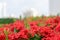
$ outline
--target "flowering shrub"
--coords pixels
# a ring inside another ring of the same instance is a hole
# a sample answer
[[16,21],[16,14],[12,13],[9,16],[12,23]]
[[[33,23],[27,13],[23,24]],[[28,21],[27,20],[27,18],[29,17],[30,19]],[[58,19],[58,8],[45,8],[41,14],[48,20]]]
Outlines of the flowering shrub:
[[60,40],[60,17],[58,16],[54,17],[46,17],[38,18],[40,17],[32,18],[32,16],[29,20],[29,18],[22,20],[17,20],[13,23],[5,24],[2,25],[2,27],[0,27],[0,40]]

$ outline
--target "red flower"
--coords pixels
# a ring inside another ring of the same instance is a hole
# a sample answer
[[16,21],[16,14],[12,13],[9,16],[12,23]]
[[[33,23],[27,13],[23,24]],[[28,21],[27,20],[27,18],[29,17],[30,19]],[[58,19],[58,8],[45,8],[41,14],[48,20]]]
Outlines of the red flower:
[[29,35],[28,30],[22,30],[18,33],[19,37],[19,38],[28,39],[29,37],[28,33]]
[[9,40],[14,40],[15,38],[15,34],[9,34],[8,36]]
[[45,36],[45,37],[50,35],[50,34],[54,32],[53,30],[52,30],[48,27],[40,27],[39,29],[40,35]]
[[47,19],[46,24],[50,24],[55,23],[55,20],[52,18],[48,18],[48,21]]
[[29,31],[32,37],[34,37],[35,34],[37,34],[39,29],[38,30],[39,27],[35,25],[34,26],[30,26],[30,30]]
[[60,32],[60,24],[59,22],[55,29],[56,32]]
[[19,21],[14,22],[13,25],[17,30],[20,30],[24,29],[24,23],[18,20]]
[[0,33],[0,40],[5,40],[5,36],[4,33]]

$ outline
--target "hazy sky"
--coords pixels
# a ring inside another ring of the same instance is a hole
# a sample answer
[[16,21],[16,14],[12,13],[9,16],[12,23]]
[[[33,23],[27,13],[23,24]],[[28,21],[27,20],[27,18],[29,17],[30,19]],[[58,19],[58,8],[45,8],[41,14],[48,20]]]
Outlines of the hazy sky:
[[[7,7],[6,5],[6,15],[9,16],[13,14],[13,16],[19,17],[17,16],[22,15],[23,11],[29,8],[33,8],[37,10],[37,12],[38,10],[40,14],[39,15],[43,14],[48,15],[49,9],[49,0],[0,0],[1,3],[6,3]],[[1,13],[0,12],[0,14],[1,14]]]

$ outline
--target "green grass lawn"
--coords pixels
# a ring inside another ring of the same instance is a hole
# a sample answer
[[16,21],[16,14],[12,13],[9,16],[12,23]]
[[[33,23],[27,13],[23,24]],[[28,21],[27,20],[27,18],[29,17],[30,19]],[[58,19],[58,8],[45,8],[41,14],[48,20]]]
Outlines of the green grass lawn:
[[0,24],[8,24],[14,22],[14,19],[12,18],[0,18]]

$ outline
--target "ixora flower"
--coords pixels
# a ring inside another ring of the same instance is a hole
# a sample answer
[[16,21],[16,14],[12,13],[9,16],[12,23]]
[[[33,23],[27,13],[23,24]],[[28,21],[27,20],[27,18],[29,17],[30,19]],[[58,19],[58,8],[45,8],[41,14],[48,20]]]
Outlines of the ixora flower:
[[54,32],[53,30],[48,27],[40,27],[39,29],[40,35],[45,36],[45,37],[50,35],[50,34]]
[[21,30],[18,34],[19,38],[28,39],[29,39],[29,34],[28,30],[24,29],[25,30]]
[[35,25],[34,26],[30,26],[30,30],[29,31],[32,37],[36,36],[34,35],[38,33],[39,29],[38,30],[39,27]]
[[43,40],[60,40],[60,34],[55,34],[56,35],[49,37],[45,37],[41,39]]
[[60,24],[59,22],[55,29],[57,31],[55,32],[60,32]]
[[51,24],[56,22],[55,21],[53,18],[49,18],[46,22],[47,24]]
[[13,25],[17,30],[21,30],[24,29],[24,23],[18,20],[17,21],[13,23]]
[[0,40],[5,40],[5,36],[4,33],[0,33]]
[[[3,24],[2,27],[0,27],[0,40],[60,40],[60,17],[52,17],[52,18],[48,18],[48,17],[46,17],[47,19],[45,20],[45,17],[44,18],[40,18],[39,20],[34,20],[29,22],[25,20],[25,21],[23,21],[24,19],[23,20],[17,20],[14,22],[9,24]],[[27,22],[27,24],[25,24],[24,22]],[[27,29],[27,27],[30,29]],[[27,27],[25,25],[27,25]],[[40,26],[37,26],[40,25]],[[44,24],[42,25],[42,24]],[[41,21],[40,21],[41,20]],[[27,25],[28,24],[28,25]]]

